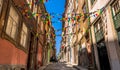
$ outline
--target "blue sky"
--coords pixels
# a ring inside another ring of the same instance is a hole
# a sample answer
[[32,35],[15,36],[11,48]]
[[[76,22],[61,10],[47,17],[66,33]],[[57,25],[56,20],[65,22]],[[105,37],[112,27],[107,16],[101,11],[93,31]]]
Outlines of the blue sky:
[[[48,13],[56,13],[51,15],[53,15],[56,17],[52,18],[52,21],[57,23],[52,23],[52,27],[53,26],[55,30],[62,29],[62,24],[63,23],[59,22],[58,17],[61,18],[62,18],[62,16],[54,15],[56,14],[63,14],[64,10],[65,2],[65,0],[47,0],[49,1],[45,3],[46,9]],[[56,47],[57,55],[59,53],[61,44],[61,40],[62,40],[61,36],[56,36]],[[61,31],[56,31],[55,34],[57,35],[59,35],[63,32]]]

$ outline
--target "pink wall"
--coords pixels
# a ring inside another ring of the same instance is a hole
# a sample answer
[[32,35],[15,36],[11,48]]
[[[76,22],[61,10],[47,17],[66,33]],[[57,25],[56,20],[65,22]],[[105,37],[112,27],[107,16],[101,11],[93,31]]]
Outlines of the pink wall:
[[18,64],[22,65],[26,65],[27,61],[26,62],[27,58],[27,54],[23,51],[17,48],[11,43],[8,41],[4,39],[1,39],[0,37],[0,64],[7,64],[18,65]]
[[37,53],[38,64],[42,65],[42,47],[39,42],[38,49],[38,55]]

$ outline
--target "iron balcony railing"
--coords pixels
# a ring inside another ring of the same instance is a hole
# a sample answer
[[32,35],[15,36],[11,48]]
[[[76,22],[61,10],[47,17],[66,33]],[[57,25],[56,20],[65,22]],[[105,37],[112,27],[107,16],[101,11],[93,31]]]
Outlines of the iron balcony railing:
[[117,30],[120,26],[120,11],[112,18],[114,19],[114,23]]

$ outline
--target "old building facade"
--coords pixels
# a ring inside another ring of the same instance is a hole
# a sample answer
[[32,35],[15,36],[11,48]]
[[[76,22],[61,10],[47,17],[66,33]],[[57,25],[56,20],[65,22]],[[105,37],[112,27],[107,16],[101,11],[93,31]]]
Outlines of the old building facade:
[[[119,46],[119,20],[120,14],[119,16],[120,10],[120,0],[115,0],[117,1],[111,0],[84,0],[76,2],[78,0],[74,0],[71,2],[74,6],[70,9],[74,11],[68,13],[71,14],[75,13],[81,15],[80,17],[80,21],[77,21],[73,23],[71,23],[75,25],[71,27],[69,26],[73,33],[76,33],[74,34],[70,34],[71,37],[69,37],[69,35],[64,35],[68,33],[66,32],[72,32],[69,30],[67,31],[68,27],[64,27],[67,25],[66,21],[62,22],[66,24],[63,25],[63,35],[61,45],[61,54],[60,52],[61,57],[60,57],[62,61],[70,62],[72,64],[76,64],[90,69],[99,70],[119,70],[120,64],[120,54],[118,53],[120,49]],[[68,17],[66,12],[67,12],[70,6],[66,6],[65,12],[63,17]],[[67,47],[66,43],[67,45],[71,39],[69,46],[74,49],[69,49],[65,48]],[[68,0],[66,3],[66,5],[70,5],[68,1],[72,1],[72,0]],[[67,39],[72,38],[69,40]],[[68,23],[68,20],[67,21]],[[69,52],[70,51],[72,52]]]
[[[70,26],[66,26],[67,24],[66,22],[68,22],[68,20],[62,22],[66,24],[63,25],[63,37],[62,44],[61,46],[65,48],[60,48],[64,50],[62,52],[61,50],[61,54],[63,57],[63,61],[71,62],[71,64],[75,64],[80,65],[85,67],[92,66],[93,66],[93,62],[92,58],[93,58],[91,50],[92,50],[91,46],[90,33],[89,22],[89,18],[86,17],[86,13],[89,12],[88,9],[88,5],[86,1],[73,0],[73,5],[72,3],[73,8],[72,6],[73,9],[69,9],[73,11],[72,12],[68,12],[73,16],[70,16],[76,18],[77,18],[77,22],[76,20],[72,21],[72,18],[69,19],[71,19],[71,23],[68,23],[71,24],[71,28]],[[69,1],[67,1],[66,4],[66,9],[64,14],[67,15],[69,14],[65,12],[67,12],[69,7],[70,7]],[[66,44],[70,45],[71,48],[71,52],[70,49],[67,49]],[[71,31],[67,29],[72,29],[72,33],[67,33]],[[70,43],[68,42],[69,40],[67,39],[71,38]],[[66,17],[70,18],[68,16],[64,16],[66,19]],[[71,37],[68,36],[70,35]],[[67,51],[69,50],[70,52]],[[88,61],[90,60],[91,62]]]
[[[0,36],[1,34],[0,41],[1,39],[0,43],[0,47],[2,51],[0,51],[0,54],[3,56],[0,56],[0,61],[1,59],[0,65],[1,63],[1,70],[2,68],[5,69],[14,69],[21,68],[26,69],[28,56],[28,50],[29,46],[30,42],[29,44],[30,39],[29,39],[31,31],[28,27],[29,26],[28,23],[30,23],[26,20],[28,20],[25,16],[24,18],[21,12],[20,14],[20,10],[15,6],[18,5],[19,5],[23,3],[21,2],[25,3],[22,1],[18,4],[18,2],[11,0],[1,0],[1,15],[0,22],[1,26],[0,24],[1,29],[0,29],[1,31]],[[33,23],[36,23],[32,21],[34,20],[32,20],[30,21]]]
[[[71,31],[74,31],[70,28],[72,28],[72,23],[74,23],[70,21],[70,19],[72,16],[70,13],[72,13],[74,8],[74,3],[73,5],[74,1],[72,0],[67,0],[66,3],[66,7],[65,5],[66,8],[64,14],[64,18],[65,18],[69,19],[69,21],[67,20],[62,22],[64,23],[63,28],[63,34],[62,32],[63,38],[62,45],[61,46],[62,50],[61,53],[62,51],[63,61],[66,61],[70,63],[71,63],[75,62],[73,61],[74,57],[73,54],[74,56],[73,51],[73,47],[71,46],[72,44],[72,37],[74,36],[70,34],[74,33]],[[63,47],[64,47],[64,48],[63,49]]]
[[94,17],[96,16],[90,18],[91,30],[92,34],[92,38],[94,50],[96,65],[98,70],[119,70],[120,68],[119,69],[120,63],[119,56],[118,52],[120,48],[119,47],[119,29],[118,30],[117,32],[117,28],[119,28],[119,22],[119,18],[117,17],[120,17],[119,13],[120,9],[117,7],[120,7],[120,3],[119,5],[120,0],[115,0],[117,1],[111,0],[102,1],[100,0],[88,0],[89,10],[91,12],[95,11],[99,9],[102,9],[102,13],[98,16]]
[[[41,18],[41,17],[37,15],[38,12],[40,14],[38,15],[48,16],[48,14],[43,3],[35,4],[36,0],[0,0],[0,56],[0,69],[4,69],[6,70],[10,69],[31,70],[35,70],[39,67],[48,63],[48,56],[45,55],[49,55],[48,54],[47,50],[48,51],[47,41],[48,41],[47,36],[50,36],[51,34],[52,33],[47,34],[46,29],[47,22],[44,22],[44,20],[48,20],[48,18]],[[54,30],[53,28],[49,27],[49,29]],[[53,42],[55,38],[54,36],[52,39]],[[33,13],[37,13],[36,14],[35,16]],[[53,45],[56,43],[54,41]],[[49,21],[50,23],[50,20]],[[54,35],[54,32],[53,33]]]

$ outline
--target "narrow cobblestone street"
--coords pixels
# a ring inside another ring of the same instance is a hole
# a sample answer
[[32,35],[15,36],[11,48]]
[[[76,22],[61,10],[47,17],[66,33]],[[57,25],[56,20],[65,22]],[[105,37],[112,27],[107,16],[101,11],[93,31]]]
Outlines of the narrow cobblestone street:
[[[78,69],[74,68],[70,65],[63,63],[50,63],[50,64],[46,66],[43,70],[76,70]],[[41,69],[40,68],[40,70],[41,70]]]
[[120,0],[0,0],[0,70],[120,70],[120,15]]

